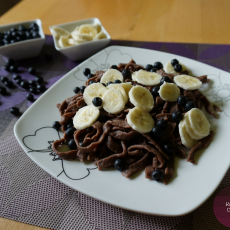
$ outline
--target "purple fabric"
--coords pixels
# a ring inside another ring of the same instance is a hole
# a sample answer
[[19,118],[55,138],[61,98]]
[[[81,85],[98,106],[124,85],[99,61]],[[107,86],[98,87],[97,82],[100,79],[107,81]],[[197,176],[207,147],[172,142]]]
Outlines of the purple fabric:
[[[214,194],[199,208],[190,214],[180,217],[163,217],[146,215],[129,211],[114,207],[91,198],[69,188],[50,176],[30,160],[21,148],[13,134],[13,126],[16,120],[9,112],[9,108],[13,106],[17,106],[22,110],[31,105],[31,102],[26,102],[26,96],[28,91],[18,86],[12,77],[14,73],[8,73],[3,67],[7,59],[3,57],[0,60],[0,76],[6,76],[15,83],[15,88],[6,90],[11,93],[6,96],[1,95],[0,100],[0,179],[1,183],[0,190],[0,216],[7,218],[42,227],[61,230],[62,229],[103,229],[107,230],[114,229],[130,229],[146,230],[151,229],[155,230],[176,229],[190,230],[195,229],[215,229],[227,229],[217,221],[212,211],[213,199],[216,193],[226,186],[230,186],[230,171],[228,171],[222,182]],[[109,45],[122,45],[163,51],[202,61],[202,62],[227,71],[230,69],[229,55],[230,45],[179,44],[177,43],[165,43],[122,41],[112,40]],[[34,80],[35,76],[28,73],[28,68],[33,65],[37,71],[36,76],[42,76],[47,89],[51,86],[64,75],[80,63],[71,61],[54,49],[52,36],[47,36],[45,45],[40,55],[34,58],[18,61],[19,73],[24,80]],[[45,53],[49,53],[54,57],[50,60],[45,59]],[[34,95],[35,99],[42,95],[39,93]],[[0,81],[0,87],[4,85]]]

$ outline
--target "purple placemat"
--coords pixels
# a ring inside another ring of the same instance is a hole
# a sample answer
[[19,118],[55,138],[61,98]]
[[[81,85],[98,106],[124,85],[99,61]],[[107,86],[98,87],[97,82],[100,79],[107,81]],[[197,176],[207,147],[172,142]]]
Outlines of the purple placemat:
[[[212,196],[199,208],[190,214],[180,217],[161,217],[141,214],[114,207],[93,199],[71,189],[50,176],[30,160],[18,144],[13,133],[13,127],[18,118],[11,114],[9,110],[13,106],[19,107],[21,112],[25,111],[31,104],[26,100],[27,91],[18,86],[12,89],[7,89],[10,94],[6,96],[0,95],[0,207],[0,216],[22,222],[38,226],[54,229],[103,229],[107,230],[114,229],[147,229],[155,230],[176,229],[187,230],[200,229],[204,230],[229,229],[218,222],[213,212],[213,202],[216,195],[223,187],[230,186],[230,171],[228,171],[221,184]],[[143,48],[162,51],[187,57],[216,67],[229,72],[230,68],[230,45],[213,45],[191,44],[118,41],[113,40],[109,45],[120,45]],[[19,73],[23,79],[30,80],[34,80],[35,77],[27,72],[27,67],[34,66],[37,70],[37,75],[42,76],[46,83],[46,87],[49,87],[65,74],[80,63],[71,61],[54,49],[53,42],[51,36],[47,36],[45,45],[39,57],[29,59],[29,60],[18,61]],[[3,67],[5,63],[6,59],[0,56],[0,76],[6,76],[16,84],[12,78],[13,74],[5,71]],[[51,53],[53,58],[51,60],[47,60],[45,53]],[[34,94],[35,98],[39,98],[40,94]],[[4,86],[1,81],[0,86]],[[151,60],[154,62],[159,60]]]

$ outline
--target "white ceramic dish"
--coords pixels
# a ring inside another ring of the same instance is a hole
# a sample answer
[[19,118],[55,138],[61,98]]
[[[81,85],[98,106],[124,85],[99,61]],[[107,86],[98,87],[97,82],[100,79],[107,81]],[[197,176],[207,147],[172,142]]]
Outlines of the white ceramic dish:
[[[24,150],[32,160],[51,175],[70,187],[96,199],[118,207],[138,212],[149,214],[167,216],[177,216],[186,214],[192,211],[201,205],[214,191],[221,181],[230,165],[230,155],[228,151],[230,111],[230,78],[229,73],[187,58],[161,52],[143,49],[118,46],[111,46],[101,51],[82,63],[67,74],[48,90],[24,113],[15,126],[14,131],[17,139]],[[160,61],[164,64],[174,58],[176,58],[182,63],[186,65],[195,75],[199,76],[207,74],[211,80],[210,84],[202,86],[201,91],[208,97],[210,101],[220,106],[223,110],[218,120],[208,116],[212,128],[216,133],[210,146],[203,151],[198,152],[195,158],[198,164],[194,165],[184,160],[176,158],[176,170],[175,175],[171,182],[167,185],[146,179],[143,171],[128,179],[122,176],[118,171],[111,169],[102,171],[98,171],[93,163],[81,163],[78,161],[66,161],[64,160],[52,161],[52,156],[48,155],[53,152],[49,147],[52,141],[59,139],[57,131],[51,128],[53,121],[61,119],[58,110],[55,105],[69,97],[74,95],[72,88],[83,85],[86,79],[82,73],[84,68],[90,68],[92,72],[108,69],[111,65],[121,63],[126,63],[132,59],[144,66],[155,61]]]
[[19,25],[23,25],[28,28],[30,24],[34,22],[39,26],[39,32],[41,36],[40,38],[32,39],[30,39],[23,41],[18,42],[4,46],[0,46],[0,54],[6,57],[11,58],[15,60],[19,60],[28,58],[38,56],[45,42],[45,36],[43,32],[42,25],[42,23],[40,19],[37,19],[33,20],[14,23],[0,26],[0,32],[5,32],[3,31],[8,30],[13,27],[17,29]]
[[92,55],[99,51],[103,48],[110,42],[111,38],[110,36],[103,26],[98,18],[92,18],[88,19],[77,21],[56,25],[50,26],[50,31],[52,27],[59,27],[64,29],[70,32],[72,31],[78,26],[85,24],[97,24],[101,25],[101,27],[102,31],[106,34],[107,38],[93,41],[90,41],[76,45],[69,47],[64,48],[60,48],[57,42],[57,41],[58,40],[53,37],[56,50],[57,50],[69,58],[69,59],[74,61],[87,58]]

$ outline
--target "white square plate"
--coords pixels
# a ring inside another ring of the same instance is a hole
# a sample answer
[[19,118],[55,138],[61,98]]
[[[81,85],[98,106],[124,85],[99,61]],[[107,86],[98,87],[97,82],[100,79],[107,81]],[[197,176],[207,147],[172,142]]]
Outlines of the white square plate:
[[[226,72],[187,58],[171,54],[149,50],[136,48],[117,46],[110,46],[85,61],[68,73],[49,89],[24,113],[15,126],[14,131],[18,141],[24,150],[31,159],[48,173],[70,187],[89,196],[109,204],[122,208],[142,213],[165,216],[177,216],[186,214],[192,211],[201,205],[214,191],[221,181],[229,167],[230,159],[230,155],[228,151],[229,133],[230,109],[230,75]],[[111,65],[121,63],[126,63],[133,59],[139,64],[144,66],[155,61],[160,61],[164,64],[176,57],[180,62],[184,64],[192,71],[195,76],[199,76],[207,74],[211,81],[209,84],[205,84],[200,90],[208,97],[208,99],[221,107],[223,111],[218,120],[208,116],[211,125],[211,129],[216,133],[210,146],[204,150],[196,153],[196,158],[197,165],[192,164],[183,159],[176,158],[176,170],[175,175],[171,182],[167,185],[146,179],[143,171],[128,179],[122,176],[119,171],[111,169],[100,171],[96,169],[94,163],[81,163],[78,161],[68,161],[62,160],[52,161],[52,149],[50,149],[51,142],[60,138],[57,131],[51,128],[53,121],[60,120],[60,116],[58,110],[55,105],[61,102],[67,98],[74,95],[72,90],[75,86],[79,86],[83,85],[86,79],[83,74],[83,68],[90,68],[93,73],[97,70],[107,70]]]

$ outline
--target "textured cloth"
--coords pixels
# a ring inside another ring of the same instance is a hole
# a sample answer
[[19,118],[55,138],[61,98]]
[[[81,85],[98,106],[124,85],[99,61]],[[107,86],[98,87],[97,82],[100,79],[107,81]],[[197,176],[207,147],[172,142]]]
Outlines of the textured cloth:
[[[189,214],[179,217],[161,217],[141,214],[117,208],[91,198],[71,189],[46,173],[33,162],[20,147],[13,133],[13,127],[18,118],[11,114],[9,110],[13,106],[19,107],[22,112],[26,110],[31,103],[26,100],[27,92],[18,86],[9,90],[11,94],[7,96],[0,96],[0,188],[0,216],[26,223],[38,226],[54,229],[98,229],[103,230],[118,229],[159,230],[172,229],[187,230],[200,229],[204,230],[229,229],[218,222],[213,213],[213,202],[216,195],[223,187],[230,186],[230,171],[228,171],[221,184],[215,192],[201,207]],[[213,66],[229,72],[230,68],[230,46],[226,45],[211,45],[189,44],[140,42],[120,41],[111,41],[110,45],[122,45],[162,51],[187,57]],[[27,72],[27,67],[34,66],[37,70],[38,74],[43,77],[48,88],[69,71],[80,63],[71,61],[54,49],[52,37],[47,36],[46,43],[40,56],[26,60],[18,61],[19,73],[24,79],[33,81],[34,77]],[[9,77],[13,81],[12,74],[5,71],[3,67],[6,59],[0,56],[0,75]],[[47,51],[54,57],[49,61],[45,57]],[[1,81],[0,86],[4,86]],[[39,94],[34,97],[39,98]]]

